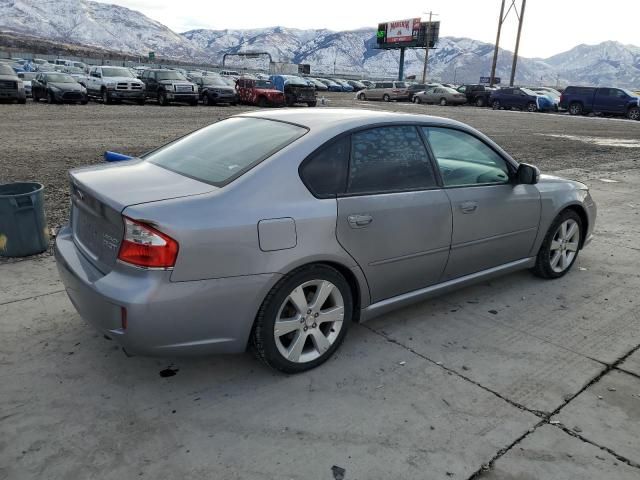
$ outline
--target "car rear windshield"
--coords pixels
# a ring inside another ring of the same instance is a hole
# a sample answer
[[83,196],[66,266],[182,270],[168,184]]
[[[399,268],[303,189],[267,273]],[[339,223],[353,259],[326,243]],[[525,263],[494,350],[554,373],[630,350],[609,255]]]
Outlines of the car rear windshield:
[[262,161],[302,136],[307,132],[305,128],[287,123],[264,119],[235,117],[220,121],[177,140],[145,156],[145,160],[185,176],[217,186],[223,186],[241,175]]

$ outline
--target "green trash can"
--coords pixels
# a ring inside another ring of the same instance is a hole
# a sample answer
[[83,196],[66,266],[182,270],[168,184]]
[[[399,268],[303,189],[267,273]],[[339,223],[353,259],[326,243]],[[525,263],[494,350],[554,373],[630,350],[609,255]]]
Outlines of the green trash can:
[[0,184],[0,256],[13,257],[21,257],[41,253],[47,249],[49,242],[49,235],[44,213],[44,204],[43,185],[33,182],[17,182],[9,184]]

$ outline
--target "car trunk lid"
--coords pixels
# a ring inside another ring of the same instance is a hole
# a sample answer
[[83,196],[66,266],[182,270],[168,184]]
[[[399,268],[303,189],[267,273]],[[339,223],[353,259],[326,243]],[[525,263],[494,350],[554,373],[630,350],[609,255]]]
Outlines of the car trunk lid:
[[117,259],[124,230],[121,212],[128,206],[207,193],[217,189],[217,187],[186,177],[145,161],[134,160],[120,163],[77,169],[70,172],[71,190],[71,224],[74,242],[81,251],[97,269],[106,274],[111,271]]

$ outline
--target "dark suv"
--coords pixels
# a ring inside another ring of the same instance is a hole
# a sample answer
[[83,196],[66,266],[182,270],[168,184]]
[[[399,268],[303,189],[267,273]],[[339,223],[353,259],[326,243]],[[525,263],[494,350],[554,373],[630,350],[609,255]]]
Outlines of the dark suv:
[[640,120],[640,96],[626,89],[606,87],[602,88],[574,86],[568,86],[561,95],[560,100],[560,107],[568,110],[569,114],[574,115],[586,114],[591,112],[612,115],[625,115],[628,119]]
[[189,81],[178,71],[165,69],[150,69],[143,72],[141,78],[145,85],[145,93],[147,98],[156,99],[160,105],[164,106],[168,105],[172,102],[181,102],[188,103],[193,106],[197,106],[199,97],[198,88],[195,84]]
[[457,88],[457,92],[465,94],[467,98],[467,102],[474,105],[478,107],[483,107],[489,105],[489,98],[494,90],[494,89],[488,86],[480,84],[466,84],[468,85],[463,85]]
[[208,105],[227,104],[236,105],[238,101],[238,97],[235,88],[228,84],[219,76],[208,75],[208,76],[195,77],[194,81],[198,87],[200,98],[204,105]]

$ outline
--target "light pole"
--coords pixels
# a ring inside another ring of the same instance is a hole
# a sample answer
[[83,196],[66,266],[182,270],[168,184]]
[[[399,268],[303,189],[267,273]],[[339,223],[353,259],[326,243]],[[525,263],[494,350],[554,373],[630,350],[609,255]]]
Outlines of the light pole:
[[[433,12],[429,10],[429,20],[427,26],[426,32],[426,36],[427,44],[425,50],[425,58],[423,68],[422,80],[422,84],[426,84],[426,78],[428,61],[429,49],[428,41],[429,37],[429,32],[431,28],[432,16],[438,16],[438,14],[433,14]],[[423,12],[424,15],[428,12]]]

